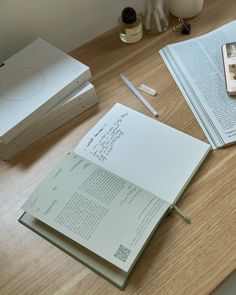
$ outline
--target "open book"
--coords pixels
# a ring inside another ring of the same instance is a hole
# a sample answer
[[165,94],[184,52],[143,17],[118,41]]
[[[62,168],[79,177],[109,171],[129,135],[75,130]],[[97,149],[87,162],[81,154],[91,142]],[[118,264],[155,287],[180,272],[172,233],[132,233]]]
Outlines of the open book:
[[213,148],[219,148],[232,143],[236,142],[236,98],[228,96],[225,83],[223,59],[222,56],[222,45],[228,43],[236,41],[235,30],[236,32],[236,20],[209,33],[196,38],[174,44],[169,45],[160,50],[160,54],[180,89],[185,99],[199,123]]
[[26,213],[21,217],[20,221],[27,226],[92,268],[122,289],[130,272],[149,239],[162,219],[177,200],[210,150],[210,146],[205,143],[120,104],[116,104],[83,138],[73,153],[68,154],[62,161],[58,163],[40,184],[22,207]]

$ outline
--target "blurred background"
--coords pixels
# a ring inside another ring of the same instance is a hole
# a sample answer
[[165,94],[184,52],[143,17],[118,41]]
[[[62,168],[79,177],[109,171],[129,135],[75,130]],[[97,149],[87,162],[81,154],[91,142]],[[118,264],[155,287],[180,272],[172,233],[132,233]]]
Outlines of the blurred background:
[[42,0],[38,1],[26,0],[0,0],[0,63],[11,56],[34,40],[40,37],[51,43],[62,50],[68,52],[74,49],[90,40],[113,27],[117,24],[117,20],[123,8],[127,6],[132,6],[138,13],[145,10],[146,0],[121,0],[117,1],[105,0]]

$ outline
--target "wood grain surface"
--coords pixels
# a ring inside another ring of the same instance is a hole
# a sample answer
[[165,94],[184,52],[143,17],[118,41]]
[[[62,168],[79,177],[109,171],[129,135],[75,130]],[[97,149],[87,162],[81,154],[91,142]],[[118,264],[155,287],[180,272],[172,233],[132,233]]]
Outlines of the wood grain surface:
[[150,114],[120,80],[119,74],[123,73],[137,86],[143,83],[158,89],[158,95],[154,98],[145,97],[160,113],[160,121],[202,140],[207,141],[202,131],[158,53],[159,49],[168,44],[204,34],[236,18],[236,0],[206,0],[201,14],[191,20],[193,32],[188,37],[172,31],[171,26],[176,24],[176,20],[172,17],[170,29],[160,35],[146,35],[139,43],[127,45],[120,41],[117,27],[70,53],[76,58],[90,66],[93,75],[92,80],[99,97],[99,104],[32,145],[9,161],[0,163],[0,294],[6,295],[37,294],[81,294],[85,295],[110,294],[143,294],[148,295],[159,294],[209,294],[236,266],[236,146],[231,146],[211,153],[201,167],[177,204],[192,217],[192,223],[190,226],[175,214],[168,216],[155,233],[132,272],[125,290],[121,291],[68,255],[58,249],[17,222],[22,213],[21,206],[44,176],[47,171],[68,152],[73,150],[86,132],[118,101],[149,116]]

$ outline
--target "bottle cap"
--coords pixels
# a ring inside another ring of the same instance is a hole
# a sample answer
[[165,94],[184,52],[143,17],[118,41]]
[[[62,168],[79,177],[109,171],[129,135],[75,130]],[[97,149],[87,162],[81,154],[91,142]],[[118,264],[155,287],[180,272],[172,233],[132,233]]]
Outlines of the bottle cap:
[[131,24],[135,22],[137,17],[136,16],[136,11],[131,7],[127,7],[123,9],[122,14],[122,19],[124,23]]

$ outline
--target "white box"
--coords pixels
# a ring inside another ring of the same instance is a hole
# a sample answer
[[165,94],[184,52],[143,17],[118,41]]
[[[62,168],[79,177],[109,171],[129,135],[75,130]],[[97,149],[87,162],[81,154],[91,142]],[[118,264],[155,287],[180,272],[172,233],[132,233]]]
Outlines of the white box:
[[41,39],[38,39],[9,59],[0,67],[0,142],[7,143],[40,117],[72,91],[81,84],[86,81],[91,77],[90,69],[85,65],[73,58]]
[[87,82],[80,87],[75,90],[62,101],[36,121],[15,138],[11,142],[7,144],[0,144],[0,158],[6,160],[10,158],[26,147],[39,139],[44,136],[48,134],[74,117],[85,111],[89,108],[96,104],[98,101],[94,87],[91,83]]

